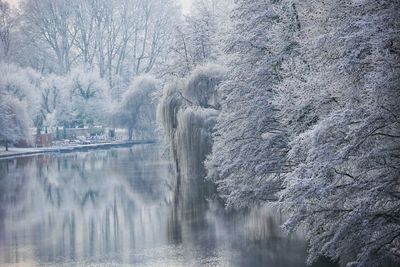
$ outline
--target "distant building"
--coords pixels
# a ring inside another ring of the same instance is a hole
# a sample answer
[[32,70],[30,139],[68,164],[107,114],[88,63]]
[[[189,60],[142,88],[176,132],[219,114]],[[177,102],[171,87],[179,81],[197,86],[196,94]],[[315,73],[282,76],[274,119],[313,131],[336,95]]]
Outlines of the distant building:
[[36,147],[48,147],[52,146],[52,140],[53,142],[52,134],[48,133],[49,134],[39,134],[35,136],[35,143]]

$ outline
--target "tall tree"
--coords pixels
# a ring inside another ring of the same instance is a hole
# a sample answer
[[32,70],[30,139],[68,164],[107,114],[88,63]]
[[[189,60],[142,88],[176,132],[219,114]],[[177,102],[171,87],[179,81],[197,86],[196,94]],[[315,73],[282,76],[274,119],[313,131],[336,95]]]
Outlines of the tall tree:
[[32,41],[38,42],[42,41],[53,53],[58,63],[58,72],[61,74],[65,74],[70,70],[74,55],[72,53],[72,48],[76,38],[78,31],[74,21],[73,13],[74,7],[74,1],[50,0],[26,0],[23,4],[24,18],[24,22],[26,26],[26,30],[32,37]]
[[16,142],[20,140],[24,140],[30,142],[29,125],[29,119],[25,105],[19,100],[16,97],[0,93],[0,138],[1,142],[5,144],[6,151],[8,151],[9,143],[12,142]]
[[218,65],[209,64],[209,65],[198,67],[185,79],[181,79],[175,80],[165,86],[158,108],[158,119],[163,127],[179,179],[183,177],[186,179],[203,179],[205,175],[204,161],[207,154],[211,153],[212,139],[212,133],[216,118],[219,112],[218,95],[217,88],[225,74],[224,68]]
[[190,14],[184,16],[173,31],[173,44],[169,47],[170,53],[174,56],[170,58],[166,67],[163,71],[172,76],[183,77],[190,74],[197,66],[204,65],[211,62],[217,63],[223,53],[222,38],[227,32],[227,26],[229,23],[229,16],[232,5],[230,0],[219,1],[213,0],[197,0],[193,2],[192,11]]
[[212,155],[208,159],[209,176],[216,181],[221,195],[226,199],[228,206],[245,206],[258,201],[277,200],[277,194],[282,188],[282,173],[288,171],[286,156],[288,150],[286,130],[277,118],[277,113],[272,101],[275,86],[282,80],[284,74],[281,70],[281,65],[295,54],[297,45],[292,36],[298,30],[295,26],[297,23],[293,8],[287,1],[254,1],[236,1],[236,6],[232,18],[235,22],[234,29],[227,44],[227,49],[229,56],[227,76],[219,91],[222,109],[217,122]]
[[[34,72],[27,69],[20,68],[14,65],[10,65],[5,63],[0,63],[0,73],[2,73],[0,81],[0,141],[6,145],[6,150],[8,150],[8,144],[14,142],[21,140],[30,141],[29,127],[31,123],[31,120],[36,112],[35,106],[37,97],[36,93],[37,77]],[[30,114],[32,117],[28,116],[28,109]]]
[[282,112],[281,118],[288,123],[291,134],[291,149],[289,153],[292,169],[285,179],[285,189],[282,194],[283,207],[292,215],[285,226],[292,231],[300,227],[305,230],[310,242],[309,264],[321,256],[327,256],[350,266],[381,266],[389,258],[399,263],[400,231],[399,159],[400,151],[399,141],[400,135],[400,92],[398,88],[400,79],[399,48],[400,39],[397,33],[400,28],[398,17],[400,6],[397,1],[365,1],[361,2],[331,1],[317,4],[313,1],[298,1],[299,18],[305,27],[299,37],[302,53],[297,61],[304,63],[285,67],[293,69],[296,74],[279,88],[279,101]]
[[15,20],[15,15],[7,2],[0,0],[0,41],[2,45],[2,57],[7,58],[9,55],[9,51],[10,53],[12,39],[11,35],[16,23]]

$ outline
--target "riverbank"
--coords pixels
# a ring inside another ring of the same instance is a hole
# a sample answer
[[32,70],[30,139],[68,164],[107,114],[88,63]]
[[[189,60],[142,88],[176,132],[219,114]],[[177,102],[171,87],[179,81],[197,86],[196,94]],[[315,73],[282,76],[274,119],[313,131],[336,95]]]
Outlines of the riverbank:
[[138,144],[151,144],[156,142],[153,140],[149,140],[147,141],[134,141],[112,142],[104,143],[88,144],[80,145],[80,144],[64,146],[58,146],[39,148],[15,148],[13,147],[9,148],[9,151],[5,151],[3,147],[0,153],[0,159],[6,159],[18,157],[22,157],[35,155],[49,153],[68,153],[82,151],[86,151],[98,149],[108,149],[116,147],[127,147],[132,146]]

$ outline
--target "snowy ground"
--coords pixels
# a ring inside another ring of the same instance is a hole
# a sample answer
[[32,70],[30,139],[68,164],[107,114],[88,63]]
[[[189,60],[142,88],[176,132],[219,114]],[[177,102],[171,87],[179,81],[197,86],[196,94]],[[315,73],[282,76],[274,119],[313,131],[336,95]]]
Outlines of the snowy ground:
[[21,148],[9,147],[9,151],[5,151],[5,147],[0,146],[0,159],[18,157],[47,153],[65,153],[78,151],[82,151],[94,149],[105,149],[114,147],[129,146],[136,144],[144,144],[153,143],[156,141],[150,140],[144,141],[123,141],[103,143],[91,144],[78,144],[70,145],[56,146],[40,148]]

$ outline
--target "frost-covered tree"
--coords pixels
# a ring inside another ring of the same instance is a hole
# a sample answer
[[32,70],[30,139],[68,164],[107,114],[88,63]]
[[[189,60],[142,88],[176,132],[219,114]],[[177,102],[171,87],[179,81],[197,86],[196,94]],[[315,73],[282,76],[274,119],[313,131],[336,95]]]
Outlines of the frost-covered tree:
[[45,78],[41,85],[42,90],[41,95],[41,112],[44,118],[45,117],[49,114],[55,112],[59,103],[60,103],[60,94],[62,90],[62,86],[60,85],[65,81],[60,81],[60,78],[55,75],[50,75],[46,77]]
[[174,11],[174,4],[170,1],[164,1],[162,5],[159,0],[147,0],[143,1],[133,0],[115,0],[113,1],[101,1],[95,4],[94,10],[98,12],[93,14],[95,27],[95,36],[97,51],[96,56],[97,62],[101,77],[107,77],[110,87],[114,87],[118,81],[118,77],[121,76],[126,80],[130,80],[132,76],[150,72],[154,66],[164,48],[165,43],[168,39],[167,31],[172,20]]
[[277,194],[282,188],[282,173],[288,171],[286,156],[288,149],[285,127],[278,119],[276,110],[272,102],[275,87],[283,78],[284,74],[281,70],[281,66],[295,54],[297,45],[291,36],[298,31],[295,6],[286,1],[237,1],[232,18],[235,22],[234,29],[227,43],[228,61],[228,67],[227,76],[220,89],[221,103],[221,112],[218,118],[214,138],[213,151],[207,162],[209,177],[218,184],[219,192],[226,200],[228,206],[246,206],[258,201],[277,200]]
[[176,80],[165,86],[161,100],[158,109],[158,119],[162,126],[175,163],[178,176],[182,176],[188,178],[205,178],[205,171],[203,163],[206,156],[210,153],[212,144],[212,133],[216,118],[219,112],[219,103],[217,89],[225,74],[224,70],[221,66],[215,65],[208,65],[199,67],[193,71],[191,75],[185,79]]
[[122,101],[118,105],[112,117],[113,124],[118,127],[125,127],[128,131],[128,139],[132,140],[134,133],[139,137],[150,137],[154,138],[154,133],[156,128],[155,121],[156,106],[154,96],[158,88],[158,81],[152,77],[147,75],[142,75],[135,78],[132,84],[122,96]]
[[6,95],[0,92],[0,140],[5,146],[6,152],[8,149],[9,142],[16,142],[20,140],[24,140],[30,142],[31,138],[29,131],[29,124],[30,122],[25,105],[24,103],[23,103],[15,97],[10,95]]
[[40,112],[37,117],[35,121],[34,121],[38,131],[39,132],[44,125],[51,128],[58,125],[57,117],[59,108],[63,105],[61,103],[64,99],[62,98],[63,92],[66,88],[67,81],[64,77],[51,74],[42,77],[41,82],[39,87],[40,95],[39,106],[40,104]]
[[[74,27],[73,18],[74,1],[50,0],[25,0],[22,5],[23,11],[23,22],[25,26],[25,32],[29,34],[32,38],[31,41],[36,42],[37,46],[41,49],[45,48],[52,52],[51,56],[55,58],[58,65],[58,73],[64,74],[70,70],[73,57],[73,47],[77,34],[77,27]],[[45,47],[40,47],[41,44]]]
[[163,71],[172,76],[179,77],[184,77],[190,74],[197,66],[212,62],[218,62],[221,55],[223,55],[221,41],[227,32],[229,21],[229,14],[232,4],[232,0],[215,1],[217,0],[195,0],[192,5],[192,12],[181,19],[172,32],[173,40],[172,44],[169,49],[170,53],[174,57],[169,57],[168,64],[164,67]]
[[0,65],[0,73],[2,73],[0,80],[0,93],[17,99],[23,102],[26,107],[28,111],[29,117],[34,123],[36,126],[36,118],[40,112],[39,105],[39,88],[41,76],[35,71],[29,68],[21,68],[13,64],[8,64],[4,63]]
[[0,0],[0,38],[2,57],[7,58],[9,54],[11,48],[12,38],[12,32],[15,27],[16,22],[15,21],[15,15],[9,4],[7,2]]
[[0,65],[0,71],[2,74],[0,81],[0,88],[1,92],[6,93],[12,95],[21,100],[34,98],[35,94],[35,87],[39,84],[40,76],[31,69],[24,69],[17,66],[13,64],[8,64],[4,63]]
[[350,266],[381,266],[388,258],[399,263],[400,253],[400,194],[399,148],[400,128],[399,90],[400,72],[399,59],[400,55],[398,31],[400,27],[398,16],[400,7],[397,1],[362,1],[344,2],[330,1],[318,4],[314,1],[304,1],[298,4],[299,17],[304,28],[299,36],[302,53],[297,59],[297,64],[284,66],[297,74],[283,83],[276,101],[282,112],[281,119],[287,123],[291,133],[291,149],[288,156],[293,169],[285,177],[285,189],[281,196],[283,205],[291,216],[285,226],[291,230],[299,228],[305,229],[310,245],[309,264],[321,256],[327,256]]
[[216,59],[217,53],[216,48],[217,50],[217,45],[215,41],[217,29],[215,11],[214,5],[214,1],[206,3],[210,1],[198,0],[193,3],[192,11],[193,9],[193,13],[186,17],[188,36],[187,40],[190,47],[192,51],[191,52],[192,62],[195,64],[203,64],[209,60],[211,61]]
[[80,67],[72,70],[70,74],[64,79],[65,83],[63,91],[61,95],[62,100],[60,106],[57,110],[58,115],[57,115],[59,123],[71,126],[84,126],[93,125],[105,122],[105,114],[109,113],[111,108],[111,100],[109,94],[109,89],[106,82],[95,72],[86,71]]

